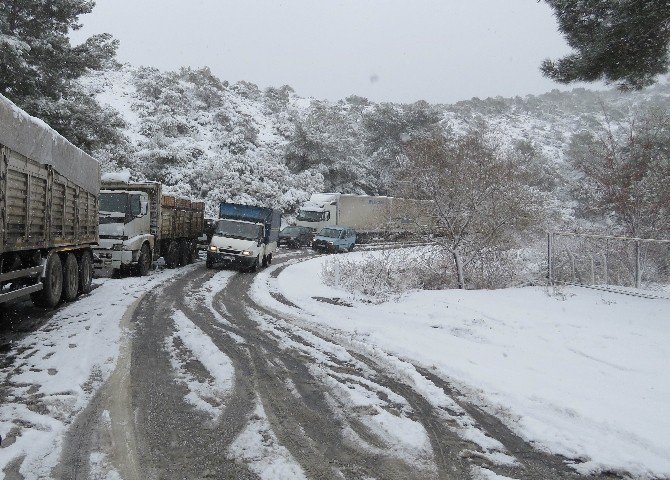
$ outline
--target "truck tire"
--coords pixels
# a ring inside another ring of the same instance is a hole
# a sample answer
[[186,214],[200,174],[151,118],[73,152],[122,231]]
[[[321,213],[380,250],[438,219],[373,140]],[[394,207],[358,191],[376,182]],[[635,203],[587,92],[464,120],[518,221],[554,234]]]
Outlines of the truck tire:
[[189,242],[181,239],[178,243],[178,266],[181,267],[186,265],[189,263],[188,260],[190,256],[189,247]]
[[53,254],[48,259],[45,270],[45,277],[43,280],[43,290],[31,294],[31,299],[36,306],[51,308],[55,307],[59,302],[61,297],[63,284],[62,263],[58,254]]
[[247,269],[247,272],[252,273],[253,273],[257,272],[260,264],[260,258],[258,257],[257,256],[252,266]]
[[348,251],[351,252],[354,250],[354,244],[352,244],[348,247]]
[[178,255],[177,241],[170,241],[166,250],[164,257],[166,267],[171,269],[177,267]]
[[267,257],[267,264],[270,265],[272,264],[273,256],[273,254],[269,254]]
[[137,265],[135,267],[135,272],[137,276],[146,276],[149,272],[152,262],[152,258],[151,249],[147,243],[144,243],[141,248],[139,256]]
[[200,256],[199,255],[197,240],[195,240],[191,242],[191,256],[189,264],[190,263],[194,263],[199,260]]
[[76,257],[73,253],[67,253],[64,255],[63,270],[62,268],[63,274],[62,299],[67,302],[70,302],[76,299],[79,291],[79,266]]
[[93,259],[91,251],[86,251],[82,253],[79,262],[79,292],[84,294],[92,292],[93,264]]
[[267,267],[269,265],[268,256],[263,256],[261,265],[262,265],[263,268]]

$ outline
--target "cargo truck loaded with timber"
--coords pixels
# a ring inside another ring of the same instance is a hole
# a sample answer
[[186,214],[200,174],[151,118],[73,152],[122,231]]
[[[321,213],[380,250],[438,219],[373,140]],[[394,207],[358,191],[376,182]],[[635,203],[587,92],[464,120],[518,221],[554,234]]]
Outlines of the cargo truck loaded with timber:
[[0,94],[0,304],[29,294],[38,306],[52,307],[61,302],[74,300],[79,293],[88,293],[91,289],[93,270],[92,246],[98,242],[98,197],[100,186],[100,168],[97,161],[73,145],[41,121],[30,116]]
[[100,194],[99,233],[100,239],[95,251],[97,257],[96,268],[111,269],[118,273],[130,273],[146,276],[154,260],[163,257],[167,268],[173,268],[191,263],[197,258],[197,241],[204,231],[204,203],[164,194],[160,183],[154,182],[131,183],[126,181],[111,180],[103,182]]

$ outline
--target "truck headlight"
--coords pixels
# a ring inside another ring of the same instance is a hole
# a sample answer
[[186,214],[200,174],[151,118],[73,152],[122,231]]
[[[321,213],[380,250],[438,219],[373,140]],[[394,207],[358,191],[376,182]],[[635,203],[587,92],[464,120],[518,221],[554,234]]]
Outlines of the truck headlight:
[[209,247],[209,251],[212,252],[217,252],[218,248],[214,245],[210,245]]
[[113,250],[119,251],[123,250],[123,246],[124,247],[122,243],[117,243],[118,244],[114,244],[112,247]]
[[247,250],[243,250],[241,253],[241,255],[245,256],[249,256],[253,255],[253,252]]

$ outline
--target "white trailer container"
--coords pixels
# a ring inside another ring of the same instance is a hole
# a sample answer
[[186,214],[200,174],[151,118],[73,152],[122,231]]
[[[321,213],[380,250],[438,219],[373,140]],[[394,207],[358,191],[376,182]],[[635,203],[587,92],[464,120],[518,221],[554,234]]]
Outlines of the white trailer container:
[[354,229],[359,233],[374,233],[415,232],[432,224],[430,212],[430,202],[395,197],[381,196],[353,195],[337,193],[320,193],[311,195],[311,199],[298,210],[297,225],[311,228],[316,233],[326,226],[346,226]]

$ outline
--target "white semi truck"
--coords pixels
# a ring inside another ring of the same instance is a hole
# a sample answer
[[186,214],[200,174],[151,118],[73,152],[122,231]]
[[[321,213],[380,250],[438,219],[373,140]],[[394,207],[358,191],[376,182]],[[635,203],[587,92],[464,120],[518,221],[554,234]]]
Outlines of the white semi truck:
[[163,256],[167,268],[172,268],[190,263],[196,258],[198,238],[202,236],[204,231],[204,203],[162,194],[162,184],[155,182],[133,183],[115,180],[102,182],[102,189],[100,193],[99,232],[99,246],[94,250],[98,260],[95,267],[110,269],[119,272],[130,272],[140,275],[146,275],[153,261]]
[[424,201],[384,196],[353,195],[337,193],[315,193],[298,211],[296,225],[307,227],[316,232],[327,226],[344,226],[353,228],[356,232],[366,234],[397,232],[415,232],[432,224],[430,210],[431,203]]

